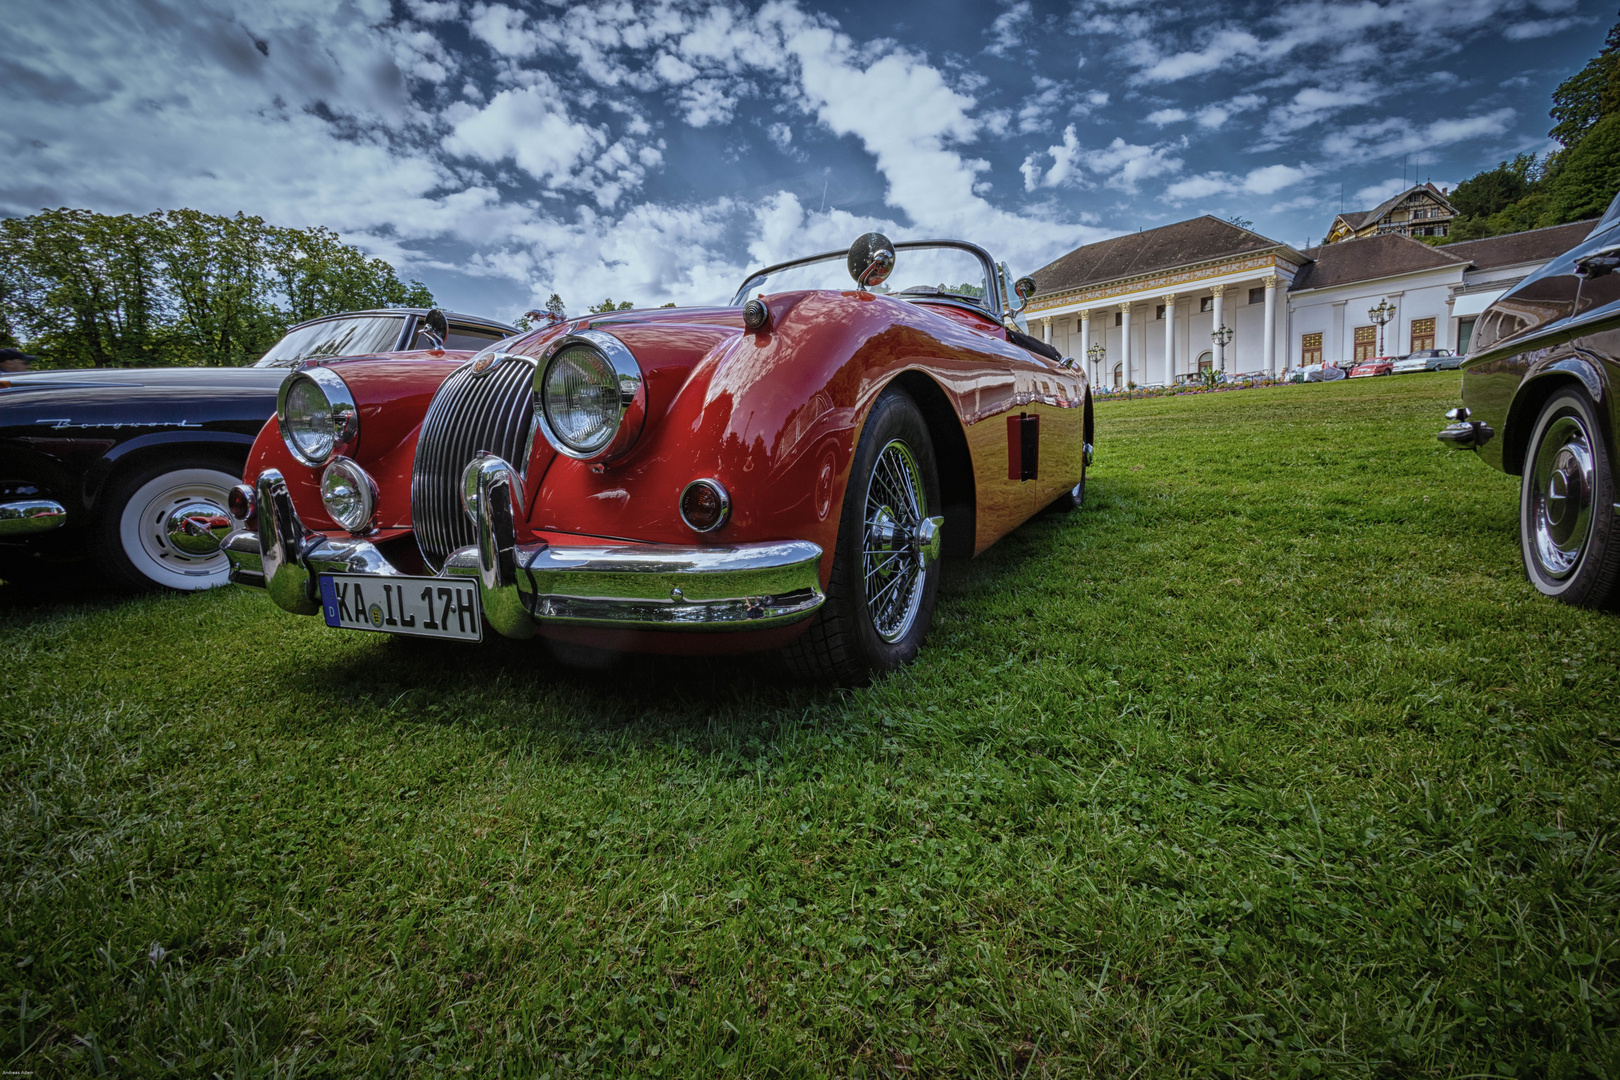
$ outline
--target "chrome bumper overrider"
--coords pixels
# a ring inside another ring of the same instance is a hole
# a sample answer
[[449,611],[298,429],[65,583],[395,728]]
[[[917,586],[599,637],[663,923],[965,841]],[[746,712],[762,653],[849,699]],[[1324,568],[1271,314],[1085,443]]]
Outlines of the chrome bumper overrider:
[[[737,631],[786,626],[812,615],[824,600],[818,573],[822,549],[810,542],[790,541],[705,547],[664,545],[552,545],[545,542],[515,543],[515,523],[521,511],[515,470],[499,457],[486,454],[466,469],[465,500],[477,524],[478,543],[450,553],[438,577],[478,578],[485,618],[495,630],[508,637],[531,637],[539,625],[554,624],[653,630]],[[281,608],[301,615],[319,612],[317,577],[322,573],[404,576],[368,540],[334,540],[305,528],[293,507],[285,479],[277,469],[265,469],[256,480],[256,529],[234,531],[223,543],[233,582],[264,588]]]
[[63,524],[66,519],[66,509],[58,502],[40,499],[30,499],[10,502],[0,503],[0,537],[24,536],[51,530]]

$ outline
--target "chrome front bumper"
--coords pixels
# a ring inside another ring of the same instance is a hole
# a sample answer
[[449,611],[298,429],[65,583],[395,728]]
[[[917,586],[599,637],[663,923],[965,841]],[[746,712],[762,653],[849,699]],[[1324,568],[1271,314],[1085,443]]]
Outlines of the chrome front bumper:
[[[559,545],[515,542],[515,522],[521,515],[521,494],[513,468],[500,458],[486,454],[466,468],[466,502],[477,526],[478,543],[451,553],[437,577],[478,579],[486,622],[504,636],[522,638],[549,624],[671,631],[745,631],[789,625],[811,616],[825,599],[819,584],[820,546],[808,542],[790,541],[705,547],[665,545]],[[335,540],[305,528],[294,509],[284,476],[276,469],[265,469],[255,484],[256,528],[233,531],[223,542],[232,582],[264,588],[281,608],[301,615],[320,611],[317,578],[324,573],[404,577],[371,542],[359,539]]]
[[37,499],[15,501],[0,503],[0,537],[14,537],[31,535],[55,529],[66,521],[66,510],[62,504],[51,500]]

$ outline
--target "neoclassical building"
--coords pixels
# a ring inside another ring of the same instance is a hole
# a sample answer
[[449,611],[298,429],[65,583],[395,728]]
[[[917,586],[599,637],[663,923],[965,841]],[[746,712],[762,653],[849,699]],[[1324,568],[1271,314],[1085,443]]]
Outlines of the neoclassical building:
[[[1080,247],[1033,273],[1038,289],[1025,314],[1060,351],[1084,361],[1092,381],[1111,386],[1166,384],[1183,375],[1214,367],[1230,372],[1279,371],[1289,365],[1281,346],[1287,334],[1286,291],[1307,259],[1299,250],[1208,215]],[[1231,342],[1222,349],[1211,340],[1213,331],[1223,325],[1233,330]]]
[[[1489,303],[1545,261],[1577,244],[1596,222],[1587,221],[1435,248],[1391,230],[1300,251],[1216,217],[1205,216],[1084,246],[1034,272],[1038,290],[1025,313],[1033,329],[1061,351],[1081,361],[1094,383],[1107,386],[1158,385],[1214,366],[1227,372],[1280,374],[1293,367],[1319,363],[1340,363],[1436,347],[1465,353],[1474,321]],[[1393,314],[1379,327],[1368,312],[1381,304]],[[1211,339],[1221,325],[1231,331],[1224,349]]]

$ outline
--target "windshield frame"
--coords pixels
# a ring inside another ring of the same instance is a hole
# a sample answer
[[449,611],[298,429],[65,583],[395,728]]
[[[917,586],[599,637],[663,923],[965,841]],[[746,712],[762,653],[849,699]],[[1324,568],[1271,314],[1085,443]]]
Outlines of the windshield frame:
[[[1005,306],[1000,268],[985,249],[971,242],[943,239],[929,239],[897,242],[893,246],[896,252],[896,265],[900,262],[899,253],[907,249],[930,248],[952,248],[965,251],[977,257],[984,267],[987,286],[984,304],[965,296],[893,293],[882,294],[894,299],[902,299],[908,302],[945,303],[961,305],[973,310],[986,313],[999,323],[1004,321]],[[799,258],[768,266],[751,272],[747,275],[728,306],[739,307],[745,302],[750,285],[760,278],[793,267],[820,261],[848,258],[848,248]],[[851,280],[851,290],[856,287]]]
[[337,353],[317,357],[321,359],[331,359],[337,356],[360,355],[398,351],[402,343],[413,339],[421,318],[411,309],[377,309],[371,310],[342,312],[305,321],[291,327],[263,354],[251,366],[269,369],[294,367],[316,357],[307,354],[291,359],[280,358],[267,363],[266,358],[288,338],[297,333],[326,324],[364,319],[396,321],[400,326],[391,345],[384,349]]

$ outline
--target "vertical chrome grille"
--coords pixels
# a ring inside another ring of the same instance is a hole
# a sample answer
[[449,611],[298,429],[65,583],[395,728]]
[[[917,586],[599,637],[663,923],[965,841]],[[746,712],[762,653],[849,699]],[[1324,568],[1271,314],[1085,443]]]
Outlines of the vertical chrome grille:
[[469,364],[458,369],[440,386],[424,418],[413,467],[412,486],[412,521],[420,552],[435,572],[450,553],[476,542],[474,526],[461,503],[460,488],[463,470],[481,451],[499,455],[520,470],[527,464],[519,460],[533,419],[533,360],[511,356],[480,377],[473,374]]

